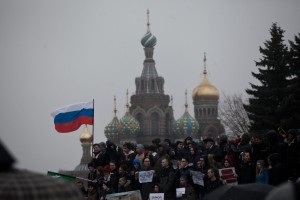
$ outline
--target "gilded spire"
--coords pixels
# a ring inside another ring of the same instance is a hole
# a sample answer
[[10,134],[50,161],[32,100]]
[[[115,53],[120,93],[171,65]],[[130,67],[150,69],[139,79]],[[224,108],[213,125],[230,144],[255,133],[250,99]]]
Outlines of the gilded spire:
[[[146,33],[141,40],[141,43],[144,47],[149,48],[153,48],[156,44],[157,39],[156,38],[150,31],[150,26],[149,13],[149,9],[147,9],[147,29]],[[151,57],[152,59],[152,56]]]
[[203,58],[204,66],[204,71],[203,73],[204,77],[201,83],[195,88],[194,89],[192,93],[193,100],[196,101],[200,100],[204,97],[208,97],[207,96],[215,98],[219,98],[219,92],[217,88],[210,84],[209,80],[208,79],[207,75],[206,60],[207,62],[206,56],[206,52],[204,52],[204,60]]
[[128,97],[128,90],[127,88],[126,95],[126,112],[129,112],[129,108]]
[[149,15],[150,13],[148,8],[147,11],[147,32],[150,32],[150,22]]
[[114,94],[114,117],[116,117],[117,110],[116,107],[116,96]]
[[173,129],[176,135],[177,134],[185,135],[190,134],[197,134],[197,133],[199,129],[199,125],[198,121],[191,116],[188,111],[187,94],[187,90],[185,90],[185,111],[183,115],[173,124]]
[[187,96],[187,88],[185,91],[185,112],[189,111],[188,110]]
[[203,74],[207,75],[205,74],[207,74],[206,65],[206,52],[204,52],[204,60],[203,58],[204,66],[204,70]]
[[114,108],[113,113],[114,111],[114,116],[111,122],[107,124],[107,125],[104,130],[105,136],[109,138],[108,139],[111,137],[113,137],[119,134],[118,133],[119,120],[116,115],[117,111],[116,106],[116,97],[114,94]]

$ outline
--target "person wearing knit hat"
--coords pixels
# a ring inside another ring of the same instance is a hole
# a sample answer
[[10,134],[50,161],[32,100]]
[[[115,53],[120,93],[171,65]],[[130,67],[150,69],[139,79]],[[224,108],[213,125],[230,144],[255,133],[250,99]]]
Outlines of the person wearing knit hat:
[[144,150],[144,146],[141,144],[137,144],[136,147],[136,149],[140,150]]
[[141,166],[142,164],[142,162],[145,157],[144,146],[141,144],[137,144],[136,147],[136,154],[135,159],[138,159],[140,163]]

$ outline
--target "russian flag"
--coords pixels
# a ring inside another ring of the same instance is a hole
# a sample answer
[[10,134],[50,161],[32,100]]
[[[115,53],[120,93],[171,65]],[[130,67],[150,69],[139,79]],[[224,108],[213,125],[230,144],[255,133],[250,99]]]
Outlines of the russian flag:
[[93,101],[89,102],[78,103],[66,106],[58,109],[51,113],[54,119],[55,128],[58,132],[63,133],[72,132],[77,130],[82,124],[86,124],[93,125],[94,123],[94,112]]

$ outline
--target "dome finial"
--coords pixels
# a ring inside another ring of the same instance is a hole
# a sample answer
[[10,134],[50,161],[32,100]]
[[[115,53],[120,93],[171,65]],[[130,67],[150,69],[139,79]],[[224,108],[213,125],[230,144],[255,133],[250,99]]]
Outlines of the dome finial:
[[150,32],[150,24],[149,9],[147,9],[147,29],[146,33],[141,40],[141,44],[146,48],[153,48],[156,44],[157,40],[155,36]]
[[207,61],[206,56],[206,52],[204,52],[204,60],[203,58],[204,66],[204,71],[203,73],[204,77],[201,83],[195,88],[194,89],[192,93],[193,101],[197,101],[203,99],[203,97],[216,98],[218,99],[219,97],[219,92],[217,88],[210,84],[210,83],[207,76],[206,61]]
[[128,97],[128,90],[127,88],[126,95],[126,112],[129,112],[129,108]]
[[204,70],[203,74],[207,75],[205,74],[207,74],[206,65],[206,52],[204,52],[204,60],[203,58],[204,66]]
[[149,15],[150,13],[148,8],[147,11],[147,32],[150,32],[150,22]]
[[187,96],[187,89],[185,89],[185,110],[187,113],[188,109]]
[[116,117],[117,110],[116,107],[116,96],[114,94],[114,117]]

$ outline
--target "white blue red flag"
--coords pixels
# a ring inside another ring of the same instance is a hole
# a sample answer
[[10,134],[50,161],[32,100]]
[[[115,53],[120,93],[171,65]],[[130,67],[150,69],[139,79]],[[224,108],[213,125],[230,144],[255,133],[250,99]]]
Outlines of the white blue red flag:
[[78,103],[66,106],[58,109],[51,113],[54,119],[55,128],[58,132],[63,133],[72,132],[77,130],[82,124],[86,124],[93,125],[94,123],[94,110],[93,101],[89,102]]

